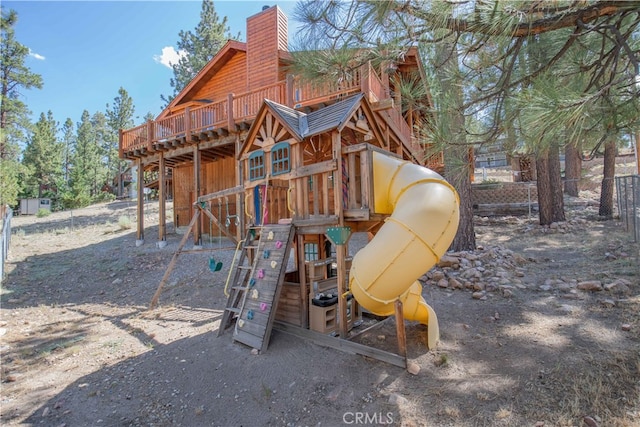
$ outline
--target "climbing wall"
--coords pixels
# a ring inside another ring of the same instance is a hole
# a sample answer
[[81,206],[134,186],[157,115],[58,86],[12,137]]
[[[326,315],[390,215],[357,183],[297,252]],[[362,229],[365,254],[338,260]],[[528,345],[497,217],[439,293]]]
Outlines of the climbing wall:
[[291,225],[267,225],[262,228],[254,265],[249,278],[240,312],[234,328],[233,340],[263,351],[267,348],[277,309],[277,305],[285,275],[295,228]]

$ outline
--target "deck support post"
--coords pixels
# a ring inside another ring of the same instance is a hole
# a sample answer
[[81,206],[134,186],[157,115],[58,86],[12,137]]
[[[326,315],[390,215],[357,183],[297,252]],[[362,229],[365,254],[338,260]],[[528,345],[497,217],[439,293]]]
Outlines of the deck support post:
[[143,166],[142,159],[138,159],[137,164],[137,225],[136,242],[136,246],[141,246],[144,242],[144,170]]
[[164,154],[161,150],[159,153],[159,170],[158,174],[159,194],[159,216],[158,239],[158,246],[162,248],[162,247],[166,246],[166,175]]
[[[198,144],[195,144],[193,150],[194,178],[194,203],[198,203],[198,199],[200,195],[201,188],[200,175],[201,159],[201,155]],[[201,246],[201,233],[202,233],[200,220],[196,222],[193,226],[193,232],[194,246]],[[198,209],[197,206],[193,208]]]
[[406,363],[407,354],[406,337],[406,333],[403,312],[403,304],[399,298],[395,303],[396,330],[398,343],[398,354],[405,359],[405,365]]

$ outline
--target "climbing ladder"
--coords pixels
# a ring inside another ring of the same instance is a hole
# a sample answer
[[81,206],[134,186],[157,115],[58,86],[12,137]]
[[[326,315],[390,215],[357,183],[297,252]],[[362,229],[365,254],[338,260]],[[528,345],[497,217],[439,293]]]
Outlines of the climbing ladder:
[[[242,252],[231,282],[231,288],[221,324],[218,332],[219,336],[229,327],[233,319],[236,319],[233,336],[233,340],[263,351],[267,348],[277,308],[277,304],[285,275],[291,247],[293,240],[295,227],[291,224],[283,225],[272,224],[259,227],[250,227],[242,247]],[[249,258],[248,253],[255,249],[252,266],[245,265],[245,260]],[[256,243],[258,232],[260,237]]]

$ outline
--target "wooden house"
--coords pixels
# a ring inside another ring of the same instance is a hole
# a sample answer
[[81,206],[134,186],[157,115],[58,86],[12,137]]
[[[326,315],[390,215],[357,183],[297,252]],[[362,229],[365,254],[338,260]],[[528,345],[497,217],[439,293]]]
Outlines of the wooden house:
[[[448,247],[457,226],[457,195],[438,175],[426,169],[425,147],[412,131],[413,111],[402,111],[402,100],[394,85],[394,73],[422,73],[417,49],[410,49],[401,62],[380,71],[367,64],[342,81],[318,86],[286,72],[292,59],[287,49],[287,16],[275,5],[247,19],[247,42],[229,41],[156,119],[135,128],[121,131],[120,156],[138,163],[138,185],[142,187],[142,172],[157,171],[160,197],[159,241],[165,241],[164,175],[172,169],[174,216],[175,226],[188,226],[196,245],[201,243],[203,234],[222,233],[239,244],[240,258],[233,276],[221,332],[237,318],[233,338],[257,348],[266,348],[271,326],[275,320],[324,333],[335,333],[344,338],[359,313],[359,299],[347,279],[352,260],[347,256],[349,233],[362,231],[378,234],[390,217],[395,201],[386,200],[396,189],[386,187],[399,176],[407,175],[425,185],[441,187],[453,195],[437,205],[444,205],[446,220],[424,258],[436,260]],[[138,202],[137,239],[144,241],[143,204]],[[402,293],[406,298],[414,280],[431,267],[421,266]],[[317,304],[320,295],[332,294],[333,301]],[[405,163],[419,168],[406,175],[404,167]],[[431,158],[433,168],[441,167],[441,158]],[[416,262],[410,261],[411,267],[399,262],[396,267],[412,269]],[[384,298],[393,303],[400,294]],[[432,312],[430,326],[438,327]],[[413,185],[400,187],[401,193]]]

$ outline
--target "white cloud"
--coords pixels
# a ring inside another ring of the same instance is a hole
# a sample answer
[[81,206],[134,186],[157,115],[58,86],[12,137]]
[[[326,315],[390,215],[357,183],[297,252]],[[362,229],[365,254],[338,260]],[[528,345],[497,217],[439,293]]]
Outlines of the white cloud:
[[44,56],[34,52],[30,49],[29,50],[29,56],[30,56],[38,60],[45,60],[45,58]]
[[179,60],[187,55],[186,51],[182,50],[176,51],[173,46],[167,46],[162,49],[162,53],[159,55],[154,55],[153,57],[154,61],[167,67],[172,69],[172,64],[176,64]]

